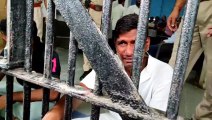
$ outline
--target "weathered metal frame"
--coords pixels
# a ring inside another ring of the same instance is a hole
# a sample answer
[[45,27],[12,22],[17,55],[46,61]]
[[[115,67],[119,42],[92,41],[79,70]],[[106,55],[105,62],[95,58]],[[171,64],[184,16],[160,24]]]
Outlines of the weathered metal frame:
[[[30,104],[30,88],[28,82],[42,86],[46,89],[43,101],[43,106],[42,115],[44,115],[48,110],[49,89],[53,89],[61,93],[69,95],[66,100],[65,119],[67,120],[71,119],[72,97],[80,99],[95,105],[94,110],[96,110],[92,114],[92,119],[95,120],[99,118],[99,108],[102,107],[119,113],[123,115],[127,115],[131,118],[138,119],[142,118],[147,119],[167,119],[164,115],[159,113],[151,108],[147,107],[141,96],[138,94],[137,89],[139,81],[138,81],[140,74],[136,66],[141,64],[143,49],[146,37],[147,20],[149,11],[150,0],[141,0],[141,11],[139,16],[138,33],[136,43],[133,68],[134,72],[132,77],[133,83],[122,69],[114,57],[114,54],[107,43],[111,5],[111,1],[104,0],[103,15],[102,19],[103,23],[101,28],[102,32],[95,25],[87,12],[82,6],[79,0],[49,0],[48,3],[47,31],[46,36],[46,42],[44,70],[44,75],[36,73],[31,73],[31,41],[32,35],[31,31],[32,23],[32,0],[21,1],[8,0],[8,32],[10,36],[8,38],[9,42],[8,55],[4,57],[8,60],[3,63],[0,60],[0,66],[4,70],[0,70],[7,75],[7,112],[6,117],[8,120],[12,120],[12,105],[13,77],[19,78],[25,81],[24,84],[24,106],[26,109],[23,114],[24,114],[26,120],[29,119],[29,114]],[[167,112],[167,117],[170,119],[177,119],[180,96],[183,86],[183,80],[189,55],[192,37],[193,29],[195,23],[198,6],[198,1],[194,0],[188,0],[187,8],[182,32],[180,46],[175,67]],[[54,3],[64,18],[71,31],[70,35],[75,37],[70,37],[69,52],[69,68],[68,72],[69,74],[67,83],[61,82],[51,77],[51,60],[54,40],[53,33]],[[97,87],[96,94],[84,94],[88,92],[80,89],[76,86],[74,88],[74,77],[76,57],[77,43],[86,55],[91,63],[98,76],[99,80],[97,83]],[[14,6],[17,5],[22,13],[27,16],[20,19],[21,22],[16,22],[14,17],[21,18],[15,15],[12,15]],[[108,98],[104,96],[99,96],[101,92],[101,85],[105,89],[110,96]],[[23,36],[19,36],[13,31],[17,31],[21,33],[27,33]],[[6,69],[20,66],[23,67],[24,62],[24,69],[20,68],[6,70]],[[24,38],[25,42],[16,43],[22,38]],[[15,45],[21,45],[17,49]],[[80,10],[81,14],[77,14]],[[21,57],[21,59],[17,59],[17,57]],[[14,25],[15,22],[18,26]]]

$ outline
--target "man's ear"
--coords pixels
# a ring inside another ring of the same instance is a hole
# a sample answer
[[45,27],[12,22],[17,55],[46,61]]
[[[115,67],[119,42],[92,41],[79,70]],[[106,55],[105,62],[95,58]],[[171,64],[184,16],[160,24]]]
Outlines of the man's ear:
[[145,45],[145,51],[146,53],[149,49],[150,45],[150,37],[147,36],[146,42]]

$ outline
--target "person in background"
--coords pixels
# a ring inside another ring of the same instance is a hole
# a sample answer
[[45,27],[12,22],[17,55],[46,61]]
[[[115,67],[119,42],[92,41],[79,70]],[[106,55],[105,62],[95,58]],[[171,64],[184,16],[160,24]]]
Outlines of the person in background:
[[[36,72],[37,73],[41,73],[42,75],[44,68],[44,54],[45,46],[42,42],[41,44],[40,38],[37,35],[37,29],[36,24],[37,23],[33,22],[32,32],[33,36],[32,51],[32,71]],[[32,89],[31,93],[31,97],[30,120],[40,120],[41,118],[42,101],[43,97],[43,87],[33,84],[29,83],[29,84]],[[14,117],[20,119],[18,120],[23,120],[23,98],[24,94],[23,91],[19,91],[21,92],[14,92],[13,95],[13,113]],[[57,79],[59,80],[60,76],[61,69],[60,64],[59,57],[58,55],[54,50],[52,60],[52,76]],[[54,105],[54,102],[58,99],[60,94],[57,92],[53,90],[50,90],[50,107]],[[6,106],[6,95],[2,95],[1,97],[0,95],[0,110],[4,110]],[[17,78],[18,84],[19,82],[22,86],[23,84],[23,80]],[[15,89],[16,85],[16,83],[14,86]],[[6,88],[5,91],[4,93],[6,93]],[[1,93],[3,92],[2,90]]]
[[131,14],[135,14],[139,15],[140,8],[140,4],[141,0],[136,0],[136,4],[128,7],[124,14],[124,16],[127,15]]
[[[194,119],[201,120],[199,119],[210,120],[212,119],[212,66],[212,38],[208,31],[210,27],[211,25],[212,27],[212,0],[201,0],[199,6],[197,17],[194,29],[193,37],[190,54],[189,57],[188,65],[186,71],[185,80],[186,80],[188,76],[194,65],[202,53],[203,52],[204,52],[205,58],[205,68],[203,68],[203,71],[205,71],[205,89],[206,89],[202,100],[196,108],[196,113],[195,111]],[[176,21],[179,16],[181,11],[186,3],[186,0],[176,0],[176,2],[172,12],[169,17],[167,21],[168,26],[172,31],[176,31],[177,27],[177,21]],[[181,29],[183,24],[183,20],[182,18],[178,31],[177,29],[178,34],[175,41],[173,49],[172,56],[169,62],[169,63],[173,68],[176,60],[176,56],[179,44],[180,38]]]

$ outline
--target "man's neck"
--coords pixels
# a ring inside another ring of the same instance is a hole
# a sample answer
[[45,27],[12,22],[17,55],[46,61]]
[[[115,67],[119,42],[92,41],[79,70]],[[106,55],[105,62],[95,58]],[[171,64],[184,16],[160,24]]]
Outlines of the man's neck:
[[[140,72],[147,66],[148,62],[148,56],[144,56],[143,60],[142,61],[142,66],[140,70]],[[129,69],[125,68],[126,73],[127,71],[128,76],[130,76],[131,78],[132,74],[132,67],[131,69],[127,68]]]

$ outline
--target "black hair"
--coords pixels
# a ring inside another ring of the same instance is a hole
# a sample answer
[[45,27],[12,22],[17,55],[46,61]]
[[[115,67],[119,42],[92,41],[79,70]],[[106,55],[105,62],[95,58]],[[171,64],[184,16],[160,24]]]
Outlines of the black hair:
[[128,32],[134,29],[137,29],[138,21],[138,15],[136,14],[131,14],[127,15],[118,20],[115,28],[114,41],[114,43],[119,36],[120,35]]
[[118,4],[121,4],[125,2],[125,0],[118,0]]
[[5,36],[6,34],[6,30],[7,32],[6,27],[7,20],[6,19],[2,19],[0,22],[0,30]]

